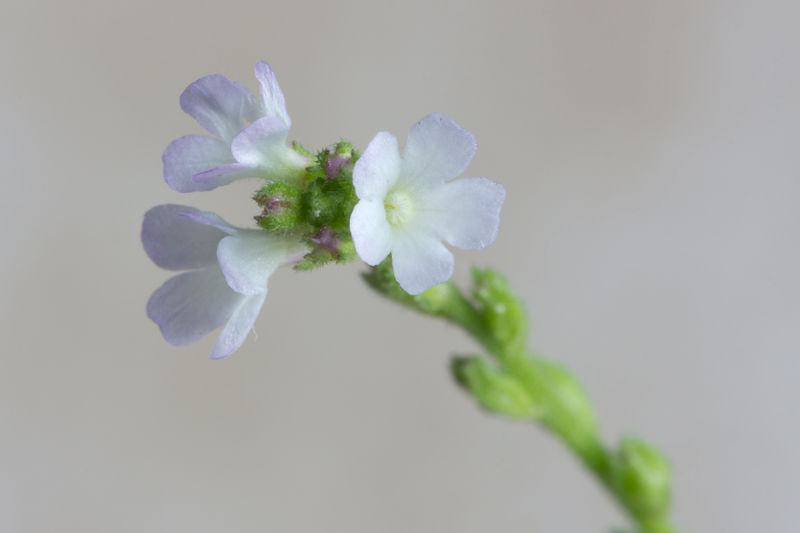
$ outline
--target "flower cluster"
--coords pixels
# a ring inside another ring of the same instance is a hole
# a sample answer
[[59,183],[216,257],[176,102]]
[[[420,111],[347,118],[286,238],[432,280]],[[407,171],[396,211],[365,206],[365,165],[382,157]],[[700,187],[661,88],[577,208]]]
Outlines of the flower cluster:
[[149,210],[143,221],[142,240],[147,255],[161,268],[184,272],[167,280],[148,300],[147,315],[159,326],[165,339],[175,345],[189,345],[227,322],[210,354],[213,359],[225,358],[241,345],[258,316],[266,295],[268,278],[279,266],[290,265],[305,271],[331,262],[346,263],[357,256],[374,267],[391,254],[397,281],[408,294],[418,294],[450,278],[453,272],[453,256],[443,243],[467,250],[482,250],[496,239],[505,191],[502,185],[485,178],[456,179],[470,162],[476,151],[475,138],[449,118],[434,112],[412,126],[402,157],[396,137],[385,131],[375,136],[362,155],[344,140],[313,155],[297,143],[286,144],[291,124],[282,92],[271,67],[262,61],[254,69],[261,88],[258,100],[243,86],[220,75],[209,75],[191,84],[180,97],[181,108],[213,136],[191,135],[174,140],[163,153],[164,179],[171,188],[180,192],[208,191],[240,179],[254,178],[262,181],[253,197],[260,209],[253,230],[233,227],[214,214],[179,205],[162,205]]

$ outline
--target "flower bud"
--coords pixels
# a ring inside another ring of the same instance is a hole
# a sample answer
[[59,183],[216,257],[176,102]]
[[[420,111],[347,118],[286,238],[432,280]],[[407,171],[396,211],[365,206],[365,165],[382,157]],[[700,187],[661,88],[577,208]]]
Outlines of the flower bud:
[[341,141],[334,146],[333,150],[328,150],[323,162],[325,173],[327,179],[337,179],[347,172],[351,173],[354,165],[353,149],[351,143],[345,141]]
[[317,267],[322,266],[330,262],[345,263],[355,257],[355,250],[351,239],[344,237],[339,233],[331,230],[328,226],[322,226],[319,230],[314,233],[308,234],[303,237],[303,241],[309,246],[310,250],[294,267],[298,270],[310,270]]
[[477,357],[462,358],[458,357],[453,359],[451,367],[456,380],[463,388],[475,397],[482,407],[491,412],[515,419],[524,420],[531,420],[538,417],[540,410],[535,401],[515,379],[495,369],[482,359]]
[[598,443],[597,424],[591,404],[582,387],[572,374],[565,368],[551,361],[538,357],[531,357],[525,354],[507,360],[504,364],[508,373],[517,380],[542,408],[543,412],[541,418],[542,423],[558,435],[583,456],[596,453],[595,449]]
[[484,321],[497,341],[509,352],[517,352],[524,350],[527,342],[528,322],[524,306],[512,291],[506,279],[497,271],[490,269],[473,269],[474,297],[481,305]]
[[658,450],[643,441],[630,437],[622,440],[618,449],[611,458],[611,485],[637,518],[644,521],[651,520],[666,516],[669,508],[671,496],[671,471],[666,459]]
[[264,186],[252,197],[263,210],[261,215],[254,217],[258,225],[264,229],[271,232],[285,233],[293,230],[302,222],[303,216],[302,210],[303,192],[301,188],[282,182],[273,182]]

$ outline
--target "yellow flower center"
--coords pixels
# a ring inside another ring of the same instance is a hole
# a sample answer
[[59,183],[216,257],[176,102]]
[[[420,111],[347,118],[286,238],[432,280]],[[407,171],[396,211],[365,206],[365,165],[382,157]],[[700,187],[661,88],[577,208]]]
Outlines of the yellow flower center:
[[404,191],[398,190],[394,190],[389,192],[385,198],[384,203],[387,221],[394,226],[398,226],[404,223],[410,217],[412,210],[412,206],[409,197]]

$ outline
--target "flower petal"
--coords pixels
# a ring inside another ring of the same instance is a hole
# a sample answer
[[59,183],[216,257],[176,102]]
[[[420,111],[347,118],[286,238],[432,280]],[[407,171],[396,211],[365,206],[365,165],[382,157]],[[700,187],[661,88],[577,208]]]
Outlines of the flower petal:
[[243,111],[251,109],[257,105],[256,101],[252,94],[241,84],[229,81],[226,77],[220,74],[216,74],[204,77],[189,85],[180,98],[181,108],[209,132],[228,142],[243,128]]
[[308,164],[307,159],[285,144],[289,129],[280,119],[272,117],[265,117],[255,121],[234,138],[231,146],[233,155],[239,163],[252,168],[258,167],[265,174],[267,179],[280,179],[289,180],[297,178]]
[[454,270],[454,256],[437,237],[420,232],[414,232],[403,229],[397,229],[393,232],[392,259],[395,276],[401,287],[411,295],[419,294],[431,287],[447,280],[451,277]]
[[461,175],[474,156],[477,148],[476,140],[471,133],[457,124],[451,119],[439,113],[431,113],[419,121],[411,128],[403,156],[403,164],[398,185],[408,190],[421,188],[425,189],[438,186]]
[[173,141],[165,150],[162,157],[164,168],[164,179],[172,189],[181,192],[207,191],[215,188],[216,185],[193,181],[193,176],[227,164],[237,163],[231,154],[229,145],[218,139],[202,135],[189,135]]
[[385,208],[382,201],[376,202],[362,200],[354,207],[350,220],[350,229],[357,253],[364,262],[373,266],[377,265],[387,257],[392,248],[392,233],[390,224],[387,220]]
[[272,273],[280,266],[285,263],[287,259],[299,245],[296,240],[274,236],[262,230],[240,230],[237,235],[224,238],[219,244],[217,251],[217,257],[228,284],[236,292],[247,295],[262,293],[267,290],[267,282]]
[[[236,235],[240,229],[229,224],[216,214],[209,212],[205,212],[194,209],[193,211],[182,210],[177,212],[177,215],[194,221],[198,223],[214,227],[229,235]],[[215,249],[215,258],[216,256],[216,247]]]
[[255,178],[262,177],[258,169],[248,165],[239,163],[233,163],[231,164],[223,165],[195,175],[192,179],[196,182],[208,186],[212,189],[221,186],[226,185],[241,179]]
[[464,250],[483,250],[496,239],[498,233],[501,209],[507,194],[503,185],[485,178],[465,178],[448,183],[418,200],[418,224],[423,225],[431,232],[450,244]]
[[171,270],[183,270],[203,268],[213,265],[217,262],[216,252],[219,241],[228,234],[216,227],[199,224],[190,217],[215,217],[221,221],[214,213],[207,213],[191,207],[172,204],[153,207],[145,214],[142,226],[141,238],[146,253],[159,267]]
[[239,307],[233,314],[225,327],[220,334],[211,352],[211,358],[215,360],[223,359],[232,353],[241,346],[254,324],[263,305],[266,295],[266,291],[250,296],[244,297]]
[[353,175],[353,181],[358,198],[362,200],[378,201],[382,202],[388,191],[396,182],[400,173],[402,162],[400,155],[397,138],[389,132],[380,132],[370,142],[354,166]]
[[[287,112],[284,96],[279,86],[274,71],[267,62],[258,62],[255,67],[255,74],[261,85],[261,95],[262,117],[272,117],[279,118],[288,130],[291,125],[291,121]],[[252,123],[260,117],[255,118],[248,118]]]
[[159,327],[165,340],[174,345],[179,346],[191,344],[223,324],[239,307],[246,297],[230,289],[220,269],[214,266],[205,269],[183,273],[169,279],[153,293],[147,304],[147,314]]

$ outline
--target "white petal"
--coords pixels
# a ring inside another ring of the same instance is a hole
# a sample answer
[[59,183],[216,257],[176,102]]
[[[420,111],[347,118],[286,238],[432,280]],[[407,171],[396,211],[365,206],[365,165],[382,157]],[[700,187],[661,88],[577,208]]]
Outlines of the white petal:
[[372,140],[354,166],[353,175],[353,181],[358,199],[382,202],[390,187],[397,181],[401,166],[401,161],[397,138],[388,132],[380,132]]
[[286,109],[285,98],[278,84],[273,70],[267,62],[258,62],[255,67],[255,74],[261,85],[261,102],[263,114],[262,116],[279,118],[288,129],[292,124]]
[[234,313],[225,327],[220,334],[211,352],[211,358],[217,360],[225,358],[239,348],[246,338],[253,326],[263,305],[266,296],[266,292],[244,297],[239,307]]
[[242,294],[250,295],[266,292],[268,279],[277,268],[286,262],[287,258],[300,246],[296,240],[273,236],[262,230],[240,230],[236,236],[229,236],[220,241],[217,251],[218,260],[229,286],[234,290]]
[[204,269],[180,274],[169,279],[152,295],[147,304],[147,314],[160,328],[165,340],[174,345],[179,346],[191,344],[223,324],[238,308],[245,297],[230,289],[220,269],[214,266]]
[[256,100],[248,90],[240,84],[229,81],[224,75],[216,74],[204,77],[189,85],[180,98],[181,108],[209,132],[228,142],[243,128],[242,116],[245,108],[250,109],[257,105]]
[[454,269],[454,256],[437,237],[420,232],[413,232],[401,229],[395,229],[393,237],[392,252],[392,259],[395,276],[401,287],[410,294],[414,295],[419,294],[431,287],[447,280],[451,277]]
[[211,189],[221,186],[226,185],[238,180],[244,179],[261,177],[261,172],[256,168],[240,163],[223,165],[195,175],[192,179],[196,182],[207,186]]
[[172,189],[181,192],[209,191],[217,185],[193,181],[193,176],[227,164],[236,163],[231,153],[230,146],[221,140],[203,135],[189,135],[173,141],[165,150],[162,157],[164,168],[164,179]]
[[392,248],[392,233],[390,225],[387,220],[385,208],[382,201],[378,202],[373,202],[366,200],[362,200],[355,206],[350,219],[350,229],[357,253],[364,262],[373,266],[378,264],[387,257]]
[[[228,235],[235,235],[241,230],[229,224],[216,214],[209,212],[205,212],[194,209],[192,210],[181,210],[176,213],[177,215],[194,221],[201,224],[211,226],[216,228]],[[215,258],[216,256],[216,247],[215,249]]]
[[403,156],[403,164],[397,186],[409,190],[420,188],[424,189],[438,186],[461,175],[474,156],[477,148],[476,140],[470,132],[456,124],[453,120],[438,113],[432,113],[423,118],[411,128]]
[[426,227],[428,232],[438,236],[443,240],[456,247],[468,250],[482,250],[496,240],[499,227],[500,212],[506,196],[505,188],[501,184],[485,178],[465,178],[451,182],[420,197],[414,204],[419,209],[414,213],[420,218],[414,222]]
[[290,129],[278,119],[273,117],[265,117],[255,121],[234,138],[231,146],[233,155],[239,163],[251,167],[258,167],[265,174],[265,178],[291,181],[298,178],[308,164],[307,159],[286,145],[286,138]]
[[146,253],[159,267],[171,270],[185,270],[202,268],[214,265],[217,261],[217,247],[221,239],[228,234],[217,227],[200,224],[193,217],[223,220],[212,213],[206,213],[192,207],[170,204],[153,207],[145,214],[142,226],[141,238]]

